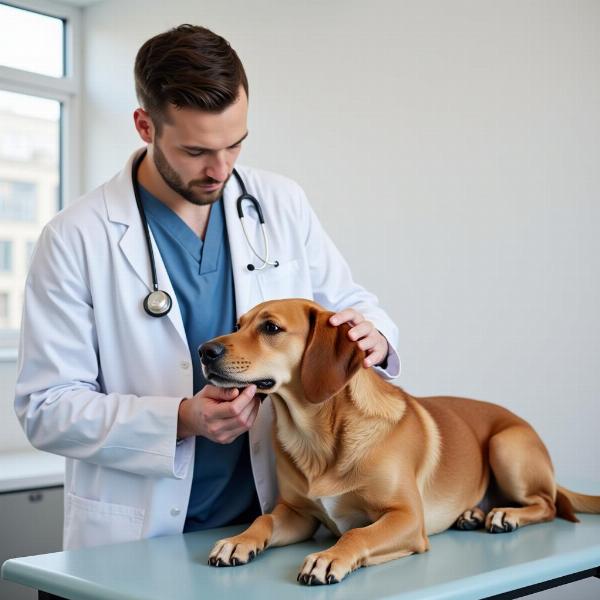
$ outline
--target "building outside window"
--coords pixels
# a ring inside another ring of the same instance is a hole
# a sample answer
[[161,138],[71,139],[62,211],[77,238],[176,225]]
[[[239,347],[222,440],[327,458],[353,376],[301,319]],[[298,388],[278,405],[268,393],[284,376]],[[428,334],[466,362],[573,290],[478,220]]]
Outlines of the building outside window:
[[13,240],[0,240],[0,273],[10,273],[13,268],[12,254],[13,254]]
[[[0,179],[0,221],[36,221],[37,211],[38,190],[35,182],[13,180],[13,181]],[[10,156],[9,151],[4,151],[0,147],[0,157]],[[0,133],[0,139],[5,137]]]
[[9,294],[5,292],[0,292],[0,323],[4,322],[8,318],[9,314]]
[[80,84],[79,69],[79,12],[77,8],[45,0],[11,1],[7,3],[0,1],[0,347],[0,358],[15,357],[22,309],[23,290],[35,243],[43,227],[64,204],[64,198],[75,198],[79,193],[79,171],[78,108]]

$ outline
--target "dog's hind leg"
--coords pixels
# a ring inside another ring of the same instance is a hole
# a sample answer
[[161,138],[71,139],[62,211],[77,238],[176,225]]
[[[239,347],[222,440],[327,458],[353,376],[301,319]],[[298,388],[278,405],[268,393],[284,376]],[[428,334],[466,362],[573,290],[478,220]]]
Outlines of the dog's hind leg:
[[543,443],[534,430],[525,423],[518,423],[510,426],[492,436],[489,445],[489,462],[500,490],[510,503],[517,503],[518,507],[492,508],[486,516],[485,525],[486,530],[491,533],[509,532],[525,525],[552,520],[556,515],[555,499],[556,495],[556,485],[551,460]]
[[461,530],[474,530],[483,527],[486,516],[484,512],[478,507],[474,507],[463,512],[458,518],[454,524],[454,528]]

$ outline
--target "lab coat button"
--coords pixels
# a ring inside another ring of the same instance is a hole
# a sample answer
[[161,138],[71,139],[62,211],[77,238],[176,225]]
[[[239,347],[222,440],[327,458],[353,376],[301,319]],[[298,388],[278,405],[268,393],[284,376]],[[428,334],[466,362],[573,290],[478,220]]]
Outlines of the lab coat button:
[[180,510],[180,509],[173,507],[170,512],[171,516],[175,517],[179,515],[181,511]]
[[180,364],[181,368],[186,370],[190,367],[190,363],[186,361],[182,361]]

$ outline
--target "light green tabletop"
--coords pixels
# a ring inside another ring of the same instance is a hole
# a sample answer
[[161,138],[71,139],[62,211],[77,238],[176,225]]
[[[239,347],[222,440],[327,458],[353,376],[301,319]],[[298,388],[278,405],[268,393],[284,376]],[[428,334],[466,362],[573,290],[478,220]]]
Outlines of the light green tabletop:
[[76,600],[104,599],[109,600],[198,600],[205,598],[257,600],[278,599],[373,599],[377,598],[466,600],[490,596],[600,566],[600,515],[580,515],[581,524],[573,524],[560,519],[523,528],[509,534],[489,534],[481,530],[472,532],[451,530],[431,537],[431,548],[429,552],[400,559],[381,565],[360,569],[338,584],[314,587],[302,586],[296,582],[296,576],[305,555],[331,545],[335,539],[323,537],[287,547],[269,549],[246,566],[219,568],[207,566],[208,553],[216,539],[242,531],[243,527],[239,526],[127,543],[9,560],[2,566],[2,578]]

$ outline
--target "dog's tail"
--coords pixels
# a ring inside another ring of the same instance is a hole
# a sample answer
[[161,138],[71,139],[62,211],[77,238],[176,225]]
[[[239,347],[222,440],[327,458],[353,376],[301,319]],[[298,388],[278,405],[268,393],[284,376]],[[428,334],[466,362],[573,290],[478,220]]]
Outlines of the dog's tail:
[[600,496],[596,496],[581,494],[567,489],[561,486],[558,486],[556,499],[555,503],[558,517],[574,522],[579,522],[574,513],[576,512],[600,514]]

